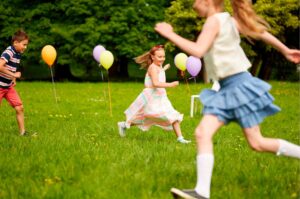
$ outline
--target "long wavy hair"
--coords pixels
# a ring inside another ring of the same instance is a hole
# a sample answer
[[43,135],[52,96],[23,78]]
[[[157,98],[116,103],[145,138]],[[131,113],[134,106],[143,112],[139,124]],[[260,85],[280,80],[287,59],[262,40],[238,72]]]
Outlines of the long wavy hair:
[[145,69],[147,70],[149,66],[153,63],[153,61],[151,57],[151,56],[156,54],[154,53],[159,50],[164,49],[164,46],[162,45],[155,45],[157,46],[153,46],[150,50],[139,56],[134,59],[136,63],[140,65],[141,67],[141,69]]
[[[251,0],[231,0],[231,5],[233,9],[233,17],[235,18],[239,25],[242,32],[245,36],[250,37],[256,39],[258,36],[260,34],[267,30],[270,26],[269,25],[265,20],[257,15],[253,8]],[[221,0],[214,0],[215,2],[219,1]]]

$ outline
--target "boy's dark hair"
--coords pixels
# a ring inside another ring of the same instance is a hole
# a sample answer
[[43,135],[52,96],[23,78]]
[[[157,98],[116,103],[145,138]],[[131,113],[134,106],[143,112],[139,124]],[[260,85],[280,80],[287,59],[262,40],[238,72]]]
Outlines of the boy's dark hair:
[[27,34],[24,30],[18,30],[17,33],[16,31],[12,37],[12,42],[13,44],[15,40],[16,41],[20,42],[24,40],[29,40],[29,36]]

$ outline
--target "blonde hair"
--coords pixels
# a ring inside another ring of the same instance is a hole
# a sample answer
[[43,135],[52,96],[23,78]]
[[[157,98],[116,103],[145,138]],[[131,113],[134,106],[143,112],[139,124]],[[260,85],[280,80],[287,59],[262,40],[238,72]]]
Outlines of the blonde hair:
[[156,54],[154,53],[159,50],[164,49],[164,46],[162,45],[157,45],[153,47],[150,50],[143,54],[135,58],[134,59],[137,64],[140,64],[142,70],[143,69],[148,69],[148,68],[153,62],[152,58],[151,57],[151,56]]
[[257,15],[252,6],[251,0],[231,0],[231,4],[233,9],[233,16],[237,21],[240,27],[240,29],[244,35],[256,39],[258,36],[269,28],[269,24],[263,19]]

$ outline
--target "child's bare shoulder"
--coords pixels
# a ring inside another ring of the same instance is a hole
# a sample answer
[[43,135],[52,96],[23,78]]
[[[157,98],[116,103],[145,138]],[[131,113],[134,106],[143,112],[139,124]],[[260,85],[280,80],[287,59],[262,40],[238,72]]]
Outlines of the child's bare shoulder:
[[155,72],[159,70],[159,67],[154,64],[151,64],[148,68],[148,72],[151,71],[155,71]]

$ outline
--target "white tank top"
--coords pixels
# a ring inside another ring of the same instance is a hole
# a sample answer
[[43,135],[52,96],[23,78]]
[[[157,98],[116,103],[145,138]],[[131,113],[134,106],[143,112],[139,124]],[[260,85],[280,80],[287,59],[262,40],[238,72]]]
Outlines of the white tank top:
[[214,15],[218,20],[220,24],[220,30],[216,38],[208,52],[204,56],[204,60],[208,77],[211,80],[217,80],[222,79],[231,75],[242,72],[247,71],[247,69],[251,67],[251,63],[249,61],[240,45],[240,38],[239,33],[232,18],[226,11],[222,13],[218,13]]

